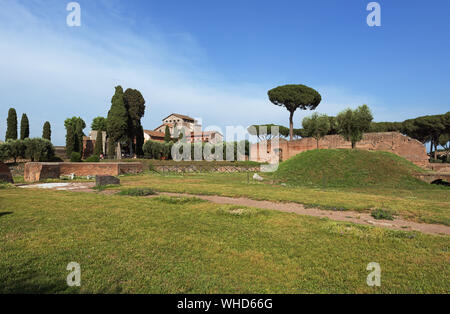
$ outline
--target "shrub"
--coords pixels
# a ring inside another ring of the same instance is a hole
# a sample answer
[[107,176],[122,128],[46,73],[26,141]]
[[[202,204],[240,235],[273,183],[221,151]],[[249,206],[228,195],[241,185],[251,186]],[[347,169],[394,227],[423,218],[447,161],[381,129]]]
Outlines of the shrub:
[[8,143],[10,147],[10,157],[13,158],[15,163],[19,157],[25,157],[26,148],[25,141],[23,140],[9,140]]
[[391,211],[387,210],[380,209],[376,209],[371,212],[371,216],[376,219],[379,220],[394,220],[393,216]]
[[50,161],[53,162],[64,162],[64,160],[57,156],[55,156],[51,158]]
[[7,160],[13,158],[15,163],[17,159],[18,158],[20,157],[24,158],[25,157],[26,147],[25,143],[26,144],[24,140],[8,140],[7,142],[0,145],[0,160]]
[[157,159],[159,160],[164,159],[168,160],[171,159],[171,151],[173,143],[172,142],[166,143],[162,143],[154,141],[147,141],[143,146],[143,150],[145,158],[152,159]]
[[40,138],[34,138],[32,139],[28,138],[23,141],[25,148],[25,157],[33,161],[37,161],[41,162],[50,161],[54,156],[54,148],[51,142],[47,140]]
[[153,190],[148,188],[131,188],[120,191],[119,193],[117,193],[118,195],[135,196],[143,196],[154,195],[157,193]]
[[100,161],[100,157],[97,155],[93,155],[91,156],[86,159],[85,158],[85,162],[98,162]]
[[81,154],[77,152],[72,152],[70,157],[70,161],[73,162],[79,162],[83,161],[81,159]]
[[10,146],[8,142],[6,143],[0,144],[0,161],[4,161],[9,159],[10,157]]
[[4,182],[0,180],[0,190],[3,189],[7,189],[14,188],[16,187],[12,184],[5,182]]

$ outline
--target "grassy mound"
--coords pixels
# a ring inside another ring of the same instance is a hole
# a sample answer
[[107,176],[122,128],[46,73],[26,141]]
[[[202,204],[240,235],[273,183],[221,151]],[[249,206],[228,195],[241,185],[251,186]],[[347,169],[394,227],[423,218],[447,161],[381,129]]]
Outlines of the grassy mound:
[[295,186],[342,187],[378,186],[393,187],[400,187],[407,188],[409,187],[426,186],[427,184],[413,177],[412,173],[422,172],[423,170],[407,160],[394,154],[386,152],[342,149],[329,149],[325,150],[314,150],[303,152],[280,164],[279,168],[274,174],[274,179]]

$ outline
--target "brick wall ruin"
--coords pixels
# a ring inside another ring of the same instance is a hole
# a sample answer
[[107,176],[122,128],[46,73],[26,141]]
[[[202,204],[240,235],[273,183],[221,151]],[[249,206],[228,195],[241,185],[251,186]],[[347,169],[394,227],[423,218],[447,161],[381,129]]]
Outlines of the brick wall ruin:
[[0,162],[0,182],[13,183],[13,180],[12,175],[8,166],[2,162]]
[[49,163],[31,162],[25,164],[24,178],[26,182],[34,182],[46,179],[57,178],[64,175],[86,176],[107,175],[116,176],[122,174],[132,174],[141,173],[143,169],[142,163],[137,162],[135,163],[90,163],[85,162],[81,163]]
[[[428,165],[428,158],[425,147],[421,142],[396,132],[384,132],[382,133],[369,133],[365,134],[362,140],[356,144],[356,149],[391,152],[408,160],[415,164],[423,167]],[[303,138],[299,140],[289,141],[280,138],[279,145],[279,152],[280,160],[286,160],[304,151],[316,149],[317,145],[315,138]],[[250,154],[250,160],[264,162],[272,160],[273,156],[277,153],[270,147],[270,143],[262,142],[251,145]],[[345,140],[339,135],[329,135],[319,140],[319,149],[351,149],[351,142]]]

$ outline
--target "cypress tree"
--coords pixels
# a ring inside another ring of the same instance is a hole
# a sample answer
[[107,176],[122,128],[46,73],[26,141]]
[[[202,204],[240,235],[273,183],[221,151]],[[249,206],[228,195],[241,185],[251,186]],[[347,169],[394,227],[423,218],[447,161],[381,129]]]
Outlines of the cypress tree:
[[[71,138],[72,137],[69,141],[70,146],[69,150],[77,152],[82,153],[83,137],[84,135],[83,130],[86,126],[86,125],[83,119],[79,117],[73,117],[65,120],[64,124],[68,135],[70,131]],[[68,136],[67,134],[66,137],[66,145],[67,147]],[[70,153],[68,156],[70,157]]]
[[137,126],[136,141],[136,155],[139,156],[143,156],[144,154],[143,150],[144,140],[144,132],[143,128],[141,124],[139,124],[138,128]]
[[91,124],[91,130],[96,131],[106,131],[106,119],[103,117],[99,116],[94,118]]
[[42,138],[51,141],[51,126],[49,122],[47,120],[44,124],[43,129],[43,133]]
[[25,140],[23,139],[29,138],[29,122],[28,118],[26,114],[23,114],[21,119],[20,134],[20,139]]
[[10,139],[13,140],[17,140],[17,116],[16,112],[14,108],[10,108],[8,113],[7,124],[7,129],[6,133],[5,140],[6,141]]
[[75,149],[78,152],[82,155],[83,151],[83,140],[84,132],[83,134],[84,125],[84,121],[80,120],[78,120],[75,127],[76,144]]
[[67,132],[66,135],[66,153],[69,158],[70,158],[71,154],[75,151],[75,137],[73,127],[70,125],[66,127]]
[[123,94],[123,99],[128,116],[128,140],[130,149],[130,153],[133,154],[133,149],[134,141],[139,135],[140,129],[141,119],[144,115],[145,111],[145,100],[142,95],[138,90],[128,88]]
[[117,86],[113,97],[111,101],[112,104],[107,117],[107,131],[109,140],[108,151],[108,155],[111,157],[110,153],[115,151],[116,145],[118,149],[117,154],[118,158],[121,158],[120,142],[125,141],[128,137],[128,125],[129,119],[127,110],[124,101],[123,94],[123,90],[121,86]]
[[114,159],[115,151],[115,144],[113,140],[109,136],[108,141],[107,150],[107,154],[109,159]]
[[168,125],[166,125],[165,131],[165,135],[164,140],[166,143],[170,142],[171,138],[170,130]]
[[94,152],[92,153],[96,156],[98,156],[103,153],[103,135],[101,130],[97,131],[96,142],[94,148]]

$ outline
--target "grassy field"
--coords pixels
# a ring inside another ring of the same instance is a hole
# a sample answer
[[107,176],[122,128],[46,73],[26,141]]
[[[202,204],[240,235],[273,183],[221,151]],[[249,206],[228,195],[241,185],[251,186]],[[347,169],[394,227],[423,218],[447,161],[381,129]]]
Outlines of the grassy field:
[[[11,187],[0,189],[0,293],[22,292],[61,293],[75,292],[88,293],[98,292],[111,293],[370,293],[450,293],[450,243],[447,237],[434,236],[335,222],[329,220],[272,211],[213,204],[195,199],[160,197],[151,199],[139,197],[41,190],[25,190]],[[155,185],[162,181],[173,188],[177,186],[193,190],[205,188],[203,181],[218,181],[216,186],[227,187],[223,193],[236,193],[246,184],[242,176],[167,177],[163,179],[156,175],[121,177],[127,186],[135,184]],[[81,264],[81,288],[70,288],[66,286],[67,268],[69,261]],[[381,287],[370,287],[366,285],[367,265],[370,261],[379,263],[382,271]],[[278,190],[278,187],[253,184],[249,187],[262,196],[267,189]],[[303,191],[288,189],[291,196]]]
[[196,194],[217,195],[235,197],[247,197],[252,199],[302,203],[309,206],[327,209],[342,209],[360,211],[369,211],[375,209],[387,209],[407,219],[422,222],[450,225],[450,189],[446,187],[424,184],[399,187],[395,189],[381,186],[335,187],[285,186],[276,183],[272,184],[272,177],[267,174],[265,182],[257,182],[252,180],[253,173],[249,174],[243,173],[202,173],[178,175],[180,174],[163,175],[152,172],[139,175],[121,177],[122,188],[133,187],[147,187],[160,191]]

